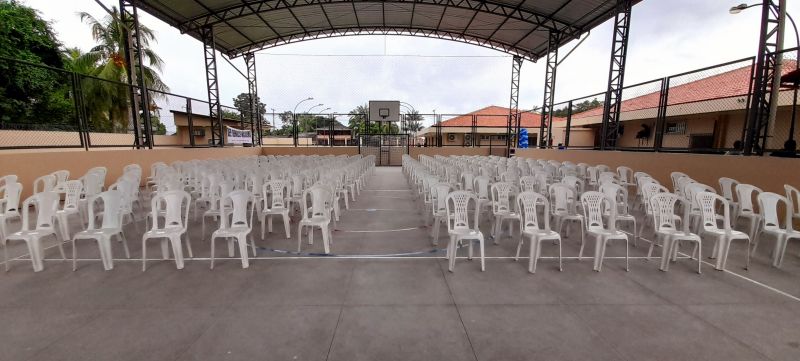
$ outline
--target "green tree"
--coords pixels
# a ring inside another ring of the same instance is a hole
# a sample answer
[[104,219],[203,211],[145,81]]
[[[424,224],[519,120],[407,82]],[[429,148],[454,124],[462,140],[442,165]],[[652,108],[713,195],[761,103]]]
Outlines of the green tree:
[[[249,122],[250,121],[251,107],[250,101],[251,97],[249,93],[240,93],[237,97],[233,98],[233,104],[236,109],[243,115],[245,120]],[[266,105],[260,101],[260,97],[256,96],[255,100],[257,104],[258,113],[261,115],[261,120],[266,119]]]
[[423,127],[422,123],[423,119],[417,110],[413,110],[406,114],[404,120],[405,120],[404,127],[403,131],[415,132],[420,131]]
[[[579,103],[573,103],[573,107],[572,114],[575,114],[590,110],[604,105],[595,98],[591,101],[585,100]],[[567,115],[568,105],[553,111],[553,116],[562,117],[566,117]]]
[[60,45],[49,23],[42,19],[37,11],[14,1],[0,0],[0,56],[42,65],[53,69],[11,61],[0,60],[0,123],[11,122],[29,124],[65,124],[74,125],[74,109],[71,97],[71,79],[69,73],[57,71],[64,66],[60,50]]
[[[128,98],[129,88],[122,83],[127,82],[127,73],[136,69],[126,62],[124,51],[125,38],[124,26],[120,19],[118,8],[114,7],[111,14],[100,20],[85,12],[79,13],[81,20],[90,25],[92,37],[98,43],[90,51],[75,58],[74,65],[80,67],[82,63],[93,62],[95,66],[90,69],[84,69],[84,73],[104,80],[84,79],[83,86],[85,99],[87,93],[98,100],[86,105],[91,124],[105,131],[125,131],[128,127],[130,108]],[[163,60],[151,49],[150,44],[156,41],[154,32],[146,26],[140,24],[141,53],[145,64],[141,70],[146,88],[167,93],[170,89],[161,79],[159,73],[163,66]],[[151,101],[150,110],[155,110],[154,98],[161,97],[160,93],[150,92]],[[100,119],[107,119],[107,124],[101,124]]]

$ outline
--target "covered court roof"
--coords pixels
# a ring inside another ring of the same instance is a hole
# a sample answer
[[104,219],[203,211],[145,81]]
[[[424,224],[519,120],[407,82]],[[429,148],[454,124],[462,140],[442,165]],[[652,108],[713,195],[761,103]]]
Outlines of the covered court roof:
[[547,53],[549,31],[558,32],[558,44],[562,45],[614,16],[616,5],[620,0],[376,0],[137,0],[136,6],[197,39],[202,39],[201,28],[213,26],[217,50],[232,58],[249,52],[312,39],[343,36],[379,34],[421,36],[463,42],[494,49],[535,61]]

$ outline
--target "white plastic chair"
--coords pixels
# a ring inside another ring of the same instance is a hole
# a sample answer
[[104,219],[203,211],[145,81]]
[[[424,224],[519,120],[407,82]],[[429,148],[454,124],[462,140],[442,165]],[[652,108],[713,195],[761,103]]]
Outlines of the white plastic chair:
[[[626,271],[629,271],[629,255],[628,238],[627,234],[617,230],[615,226],[617,213],[616,200],[610,199],[600,192],[589,191],[581,195],[581,201],[586,219],[586,230],[589,236],[593,236],[595,240],[594,270],[598,272],[602,270],[601,269],[608,242],[614,240],[625,241],[626,253]],[[603,219],[604,209],[608,209],[608,220],[607,228],[604,224]],[[582,259],[582,248],[578,258]]]
[[[551,208],[551,215],[556,223],[556,231],[561,235],[565,222],[578,222],[581,235],[581,249],[583,249],[585,242],[585,227],[584,216],[577,211],[577,205],[578,197],[574,188],[562,183],[555,183],[550,186],[549,191],[549,204]],[[569,236],[569,227],[564,235]]]
[[82,223],[83,219],[80,216],[79,202],[83,187],[83,183],[78,180],[71,180],[62,183],[62,188],[65,195],[63,206],[56,212],[56,216],[61,231],[62,239],[66,240],[71,238],[69,223],[70,216],[74,215],[78,215]]
[[[629,213],[628,200],[628,191],[627,187],[613,183],[601,183],[599,191],[605,194],[610,199],[615,199],[617,211],[616,218],[617,226],[622,222],[626,222],[631,224],[634,238],[634,246],[637,246],[639,235],[636,217]],[[609,217],[608,211],[604,216]]]
[[735,225],[739,219],[744,218],[748,220],[748,224],[747,233],[751,240],[754,238],[757,231],[758,225],[761,221],[761,216],[755,209],[753,199],[763,192],[760,188],[749,184],[738,184],[736,187],[736,193],[739,204],[737,215],[733,224]]
[[233,189],[233,184],[226,181],[217,183],[217,187],[211,189],[211,200],[209,203],[209,208],[203,214],[201,221],[201,233],[204,240],[206,236],[206,218],[212,217],[210,218],[218,219],[222,216],[226,215],[229,210],[229,205],[220,202],[220,200],[226,197]]
[[0,195],[3,195],[0,199],[0,240],[4,238],[8,233],[7,222],[14,219],[20,219],[21,215],[19,211],[20,198],[22,190],[22,184],[15,181],[9,181],[7,178],[0,187]]
[[55,185],[55,189],[57,192],[61,192],[62,190],[61,188],[64,183],[65,182],[69,180],[70,171],[66,170],[60,170],[52,173],[50,174],[55,177],[56,181]]
[[[763,192],[758,195],[757,199],[761,213],[762,225],[759,232],[753,242],[753,251],[754,253],[763,234],[767,234],[775,238],[775,246],[772,253],[773,267],[780,267],[782,263],[787,245],[790,239],[800,240],[800,232],[794,230],[792,223],[792,206],[787,198],[778,194],[769,192]],[[778,209],[780,203],[784,203],[786,210],[784,220],[784,226],[781,227]]]
[[233,242],[236,241],[238,245],[241,258],[242,268],[249,268],[249,263],[247,246],[249,236],[254,258],[257,256],[256,247],[251,235],[252,227],[252,221],[256,199],[248,190],[236,190],[225,195],[220,201],[220,209],[224,208],[226,204],[230,204],[231,208],[230,213],[220,217],[220,224],[219,229],[213,232],[211,237],[210,268],[214,269],[215,241],[218,238],[223,238],[228,240],[228,245],[229,257],[233,257],[235,252]]
[[[671,193],[657,193],[652,196],[649,201],[652,212],[656,238],[662,240],[662,250],[660,271],[668,271],[670,260],[676,261],[681,241],[686,241],[693,242],[695,246],[692,252],[692,257],[697,257],[698,265],[697,273],[701,273],[702,257],[702,242],[699,236],[689,231],[689,223],[685,222],[682,230],[678,230],[675,214],[675,210],[677,202],[683,202],[684,215],[683,219],[687,219],[690,207],[687,200],[681,197]],[[651,243],[648,253],[648,260],[650,257],[655,243]]]
[[55,187],[56,183],[56,178],[53,174],[44,175],[39,177],[34,180],[33,185],[33,195],[41,192],[49,191],[53,191]]
[[323,246],[325,254],[330,254],[330,245],[332,236],[330,231],[331,213],[331,205],[332,193],[325,187],[317,186],[314,186],[304,191],[301,198],[302,218],[298,225],[298,248],[297,252],[301,252],[302,232],[304,227],[309,227],[308,236],[308,243],[313,245],[313,232],[314,228],[320,228],[323,240]]
[[792,210],[792,217],[793,221],[800,221],[800,190],[790,185],[786,184],[785,183],[784,187],[786,194],[787,199],[791,205]]
[[515,207],[515,198],[518,192],[517,187],[513,184],[509,182],[498,182],[491,185],[492,213],[494,220],[494,226],[492,230],[492,236],[494,244],[498,244],[499,240],[502,236],[502,228],[503,222],[508,222],[508,227],[509,235],[513,237],[512,221],[520,222],[520,216]]
[[630,167],[624,166],[620,166],[616,168],[617,175],[621,185],[625,187],[632,187],[636,185],[635,181],[633,177],[634,172]]
[[[142,270],[146,271],[146,241],[152,239],[161,239],[162,257],[164,260],[168,259],[169,253],[168,241],[171,245],[177,269],[184,269],[184,262],[182,246],[182,237],[186,234],[188,222],[189,205],[191,200],[189,193],[181,190],[174,190],[172,191],[165,191],[156,193],[151,200],[151,214],[153,221],[150,229],[143,234],[142,241]],[[191,243],[187,235],[186,242],[189,258],[193,257]],[[159,210],[164,210],[163,218],[163,223],[161,222],[158,214]]]
[[103,185],[100,173],[98,172],[90,172],[80,178],[83,183],[83,191],[81,197],[78,201],[78,209],[85,225],[88,221],[88,207],[92,198],[103,191]]
[[720,188],[720,194],[728,201],[732,208],[732,219],[738,219],[738,203],[735,199],[735,187],[741,183],[736,180],[731,178],[725,177],[721,177],[718,181]]
[[[88,226],[86,230],[76,233],[72,239],[73,272],[77,269],[76,263],[77,255],[77,240],[95,240],[98,245],[99,251],[103,266],[106,271],[113,269],[113,256],[111,244],[112,238],[116,236],[120,239],[123,244],[126,258],[130,258],[130,253],[126,238],[122,226],[122,205],[123,199],[119,190],[111,190],[92,196],[87,200],[88,206]],[[97,214],[95,210],[97,204],[102,203],[103,215],[102,223],[98,227],[96,223]]]
[[447,183],[437,183],[432,187],[431,200],[431,210],[433,218],[433,223],[431,228],[433,241],[432,242],[433,245],[438,245],[440,229],[441,224],[445,222],[447,217],[446,202],[447,196],[452,189],[451,185]]
[[[535,273],[538,260],[541,254],[541,245],[543,241],[552,241],[557,242],[559,253],[559,271],[563,271],[561,239],[560,234],[551,230],[549,223],[549,203],[545,197],[537,193],[525,191],[516,196],[517,209],[520,213],[522,221],[520,223],[520,240],[517,246],[516,252],[515,261],[519,259],[519,255],[525,238],[529,238],[530,242],[529,261],[528,269],[530,273]],[[544,204],[543,228],[540,228],[537,212],[537,204]]]
[[[34,271],[38,272],[43,270],[44,251],[42,248],[41,239],[45,237],[51,236],[55,237],[63,259],[67,259],[63,249],[63,241],[54,225],[55,219],[55,214],[57,210],[60,197],[58,193],[51,191],[37,193],[24,201],[21,209],[22,219],[22,226],[21,230],[6,236],[2,241],[4,251],[5,265],[6,273],[9,269],[9,263],[7,249],[7,242],[11,240],[26,242]],[[30,208],[35,205],[37,211],[36,216],[36,223],[32,230],[30,226]]]
[[679,184],[679,180],[683,177],[685,177],[691,179],[687,174],[680,172],[675,171],[670,173],[670,177],[672,182],[673,187],[673,191],[676,195],[683,196],[682,189],[683,191],[683,187]]
[[[446,202],[449,241],[447,249],[447,256],[449,263],[448,271],[453,272],[458,248],[463,241],[469,241],[468,252],[468,259],[472,259],[473,240],[479,242],[481,263],[481,271],[485,271],[484,244],[484,236],[478,228],[480,210],[479,212],[477,197],[474,193],[465,191],[455,191],[447,195]],[[469,216],[469,203],[474,201],[474,213],[472,223],[470,223]]]
[[[714,237],[715,241],[712,258],[716,258],[715,270],[724,270],[727,262],[728,255],[732,241],[738,240],[747,241],[746,245],[747,257],[745,269],[749,268],[751,248],[750,245],[750,237],[745,233],[738,231],[732,229],[730,219],[730,207],[725,198],[715,193],[709,192],[701,192],[694,195],[701,207],[702,215],[702,228],[699,234],[702,237],[708,235]],[[723,227],[719,228],[717,224],[718,216],[716,209],[718,203],[722,205],[723,215],[722,219],[723,223]]]
[[286,181],[276,179],[265,183],[262,188],[263,200],[263,205],[260,213],[261,229],[261,239],[263,240],[265,236],[265,228],[272,234],[272,228],[273,216],[279,215],[282,217],[285,233],[287,239],[291,238],[290,227],[290,223],[288,197],[288,185]]

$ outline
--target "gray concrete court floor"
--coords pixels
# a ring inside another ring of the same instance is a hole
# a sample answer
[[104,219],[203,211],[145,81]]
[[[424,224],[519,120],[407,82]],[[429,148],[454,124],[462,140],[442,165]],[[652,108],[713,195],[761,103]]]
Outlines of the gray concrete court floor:
[[[0,360],[560,360],[800,360],[800,301],[786,294],[800,296],[800,265],[796,245],[791,245],[782,270],[770,269],[767,253],[772,243],[763,243],[749,271],[743,270],[744,254],[734,247],[729,263],[730,272],[719,272],[706,265],[698,276],[693,260],[681,259],[666,273],[657,270],[659,260],[632,259],[630,272],[625,272],[623,259],[608,259],[601,273],[591,271],[591,259],[569,259],[560,273],[553,258],[541,260],[536,275],[526,273],[527,260],[511,261],[516,241],[506,236],[497,246],[487,242],[487,272],[480,272],[478,262],[459,259],[454,273],[449,273],[442,253],[432,246],[419,209],[399,168],[379,168],[360,197],[342,217],[334,233],[333,254],[365,257],[307,257],[323,250],[318,233],[312,246],[303,243],[303,255],[277,252],[296,249],[296,223],[292,223],[292,239],[284,239],[281,221],[265,239],[256,238],[261,255],[244,271],[237,260],[221,260],[209,271],[209,242],[202,239],[198,221],[190,229],[196,260],[188,260],[184,270],[176,270],[172,261],[150,260],[147,272],[141,272],[141,232],[131,225],[126,228],[134,261],[125,261],[117,244],[115,270],[104,272],[92,243],[79,244],[79,270],[71,272],[71,262],[63,261],[51,241],[44,272],[33,273],[23,245],[11,244],[8,251],[16,258],[9,273],[0,276]],[[577,256],[577,230],[564,240],[564,256]],[[647,243],[642,241],[630,254],[639,258],[646,253]],[[624,256],[623,245],[613,245],[607,255]],[[157,258],[161,253],[153,242],[149,255]],[[555,256],[555,247],[545,245],[545,256]],[[404,257],[368,257],[398,253],[411,255]],[[217,254],[226,256],[224,242],[219,242]],[[446,245],[446,233],[443,229],[439,247]]]

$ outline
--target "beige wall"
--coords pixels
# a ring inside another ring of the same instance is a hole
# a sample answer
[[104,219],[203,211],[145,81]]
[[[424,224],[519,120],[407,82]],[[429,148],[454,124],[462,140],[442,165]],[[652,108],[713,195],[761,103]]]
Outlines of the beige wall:
[[359,147],[343,147],[339,146],[335,147],[326,147],[322,146],[318,147],[263,147],[261,154],[266,155],[345,155],[355,155],[359,154]]
[[66,152],[58,150],[31,152],[0,152],[0,168],[2,175],[15,174],[19,177],[19,181],[23,186],[23,196],[29,195],[31,190],[33,181],[41,175],[64,169],[70,171],[70,178],[74,179],[80,177],[89,169],[96,166],[104,166],[109,169],[105,184],[110,184],[120,176],[125,165],[133,163],[139,164],[143,170],[143,177],[149,176],[150,166],[153,162],[161,161],[169,163],[178,160],[203,159],[214,159],[261,154],[261,148],[238,148],[164,148],[148,150],[106,150],[76,151]]
[[409,153],[414,159],[418,159],[419,155],[425,155],[429,156],[440,155],[444,156],[459,155],[468,155],[466,156],[474,155],[489,156],[489,147],[477,147],[473,148],[469,147],[409,147]]
[[[53,146],[70,146],[81,147],[80,138],[77,132],[55,131],[38,131],[0,130],[0,146],[6,147]],[[134,134],[108,133],[97,133],[93,132],[89,134],[92,146],[124,145],[132,145],[134,141]],[[154,140],[156,145],[181,145],[180,137],[169,135],[155,135]]]
[[553,150],[527,149],[517,151],[517,156],[563,161],[568,160],[576,163],[583,162],[590,164],[604,164],[614,168],[621,165],[629,166],[635,171],[642,171],[648,173],[670,188],[672,188],[669,174],[673,171],[680,171],[688,174],[699,182],[706,184],[718,189],[718,179],[723,176],[733,178],[743,183],[753,184],[767,191],[784,194],[783,184],[790,184],[800,187],[800,159],[769,157],[751,157],[695,154],[655,153],[579,150]]

